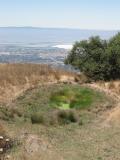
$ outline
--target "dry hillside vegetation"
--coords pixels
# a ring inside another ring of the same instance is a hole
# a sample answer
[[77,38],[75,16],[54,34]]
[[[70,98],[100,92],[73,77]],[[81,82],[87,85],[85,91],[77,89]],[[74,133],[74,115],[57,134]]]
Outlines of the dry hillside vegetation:
[[90,86],[92,88],[96,89],[100,91],[104,92],[109,96],[110,96],[118,101],[119,101],[120,97],[120,80],[115,81],[105,82],[100,81],[102,82],[97,82],[89,84],[87,85]]
[[62,70],[54,69],[51,67],[47,65],[29,64],[0,64],[0,102],[6,103],[4,102],[9,102],[22,93],[26,90],[32,88],[33,88],[40,84],[51,83],[55,83],[59,81],[63,82],[68,81],[74,81],[74,76],[76,76],[72,73],[67,72]]
[[[34,160],[49,160],[57,160],[55,159],[62,160],[78,160],[80,159],[85,160],[95,160],[99,159],[99,156],[103,156],[105,159],[104,152],[104,146],[105,148],[109,145],[103,145],[102,142],[98,142],[100,136],[103,141],[110,135],[103,134],[103,130],[99,130],[99,116],[108,109],[111,104],[111,100],[102,93],[81,85],[77,84],[66,84],[58,83],[60,84],[45,85],[37,87],[31,90],[27,91],[10,104],[1,108],[0,109],[0,120],[5,126],[11,138],[19,141],[17,147],[16,145],[8,152],[5,154],[10,156],[9,160]],[[101,153],[100,155],[97,149],[99,144]]]
[[104,82],[105,83],[101,82],[102,83],[99,82],[98,84],[105,89],[106,89],[119,95],[120,95],[120,80],[116,81]]
[[[120,85],[120,81],[88,83],[81,84],[72,82],[80,82],[83,77],[64,71],[52,68],[46,65],[24,64],[0,64],[0,102],[9,102],[13,99],[15,100],[6,105],[4,103],[0,105],[0,133],[1,139],[0,144],[0,148],[3,148],[5,152],[1,152],[0,156],[0,160],[29,160],[68,160],[120,160]],[[6,142],[6,138],[10,140],[9,146]],[[64,83],[57,83],[59,82],[66,82]]]
[[5,134],[5,130],[3,126],[0,124],[0,135],[4,135]]
[[109,112],[105,113],[105,120],[104,124],[113,124],[118,126],[119,124],[120,126],[120,80],[116,80],[118,81],[104,82],[99,82],[91,84],[89,84],[90,87],[106,93],[107,95],[116,100],[116,103],[114,105],[114,109],[113,107],[110,111],[109,109]]

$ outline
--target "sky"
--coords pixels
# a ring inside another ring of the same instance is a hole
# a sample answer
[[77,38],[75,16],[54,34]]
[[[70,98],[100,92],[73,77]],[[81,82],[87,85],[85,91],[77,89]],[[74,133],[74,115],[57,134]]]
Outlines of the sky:
[[70,28],[90,29],[111,30],[119,30],[120,28],[120,0],[0,0],[0,25],[1,27],[6,26],[26,26],[39,27]]

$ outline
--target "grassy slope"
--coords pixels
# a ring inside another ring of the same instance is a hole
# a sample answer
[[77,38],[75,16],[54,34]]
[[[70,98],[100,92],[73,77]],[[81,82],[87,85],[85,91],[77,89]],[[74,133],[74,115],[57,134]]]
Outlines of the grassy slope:
[[53,93],[50,98],[51,102],[54,105],[52,106],[57,106],[58,108],[65,109],[75,108],[76,109],[86,109],[91,107],[92,105],[92,108],[94,104],[100,101],[101,103],[103,102],[103,98],[102,94],[101,94],[98,92],[93,91],[93,90],[86,87],[73,86],[71,89],[71,87],[66,85],[67,86],[63,86],[65,87],[59,91]]
[[0,102],[7,103],[5,102],[10,102],[15,98],[28,89],[33,88],[39,85],[39,84],[48,83],[56,83],[57,81],[72,80],[74,81],[75,76],[74,74],[63,70],[57,69],[54,68],[54,69],[47,65],[35,64],[0,64]]
[[[20,146],[14,147],[10,155],[11,155],[12,159],[19,160],[24,159],[49,160],[54,160],[58,159],[71,160],[110,160],[119,158],[119,147],[120,143],[116,140],[119,138],[119,128],[105,128],[100,125],[100,119],[99,114],[106,110],[110,105],[112,101],[104,95],[92,90],[90,90],[93,95],[94,101],[93,99],[94,105],[92,103],[90,108],[83,110],[76,110],[79,115],[81,121],[82,119],[82,123],[71,123],[67,125],[57,125],[53,126],[45,125],[33,125],[29,120],[29,118],[25,120],[22,116],[9,117],[8,121],[2,121],[6,124],[9,134],[19,139],[23,142]],[[22,96],[17,99],[13,104],[9,106],[11,109],[15,108],[19,111],[23,113],[30,114],[35,111],[40,112],[44,114],[48,113],[51,109],[49,104],[51,95],[57,92],[58,93],[65,89],[66,87],[73,91],[74,89],[76,92],[76,88],[83,91],[84,90],[80,86],[68,85],[63,85],[59,85],[45,86],[28,91]],[[32,155],[26,152],[27,149],[31,149],[30,144],[32,142],[33,148],[39,147],[39,151],[34,151]],[[38,146],[38,141],[41,143]],[[30,139],[32,135],[32,141]],[[27,146],[27,148],[24,152],[24,150]],[[29,141],[30,143],[27,143]]]
[[[105,109],[106,105],[108,107],[111,102],[105,95],[91,89],[77,85],[69,85],[57,84],[55,85],[47,85],[39,87],[30,91],[28,91],[11,104],[3,107],[2,106],[0,110],[1,112],[1,118],[5,119],[9,121],[27,121],[29,122],[32,114],[36,114],[38,113],[46,115],[46,118],[50,116],[51,115],[53,116],[55,112],[53,112],[61,109],[64,109],[64,103],[68,103],[69,105],[68,109],[76,109],[76,112],[81,114],[85,112],[89,113],[90,109],[96,113],[101,110],[101,111]],[[102,106],[104,103],[104,107]]]

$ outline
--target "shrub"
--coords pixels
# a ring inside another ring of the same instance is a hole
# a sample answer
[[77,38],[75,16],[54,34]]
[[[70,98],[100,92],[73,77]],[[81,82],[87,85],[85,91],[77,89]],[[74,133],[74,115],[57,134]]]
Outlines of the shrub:
[[78,117],[75,111],[71,111],[71,109],[68,114],[68,117],[71,123],[72,121],[74,123],[78,121]]
[[39,124],[54,125],[58,125],[58,124],[60,125],[72,123],[76,123],[78,121],[78,117],[75,111],[71,110],[58,110],[60,111],[52,112],[51,111],[50,115],[48,114],[44,115],[40,113],[36,113],[32,115],[31,116],[31,120],[32,124]]
[[0,109],[0,113],[1,111],[0,118],[1,119],[2,119],[6,121],[9,121],[14,120],[15,117],[22,117],[22,112],[20,111],[16,108],[9,108],[9,109],[5,107],[1,108]]
[[35,114],[31,115],[31,120],[32,124],[44,124],[45,123],[45,119],[43,115],[39,113],[33,113]]
[[68,110],[61,110],[59,111],[57,117],[58,115],[58,123],[63,124],[76,123],[78,121],[78,117],[76,113],[74,112],[76,111]]
[[104,40],[102,40],[98,37],[92,37],[88,40],[86,40],[79,42],[75,43],[74,47],[73,48],[69,54],[65,61],[66,64],[70,64],[74,66],[76,68],[81,69],[79,70],[85,74],[85,75],[91,79],[96,80],[104,80],[119,79],[120,77],[120,33],[118,33],[118,34],[108,41]]

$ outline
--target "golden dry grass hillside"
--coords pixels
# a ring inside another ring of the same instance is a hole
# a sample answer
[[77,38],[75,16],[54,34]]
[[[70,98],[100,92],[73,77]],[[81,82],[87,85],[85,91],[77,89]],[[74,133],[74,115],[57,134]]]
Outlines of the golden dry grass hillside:
[[116,103],[114,103],[114,107],[111,107],[113,108],[106,113],[105,111],[105,119],[104,124],[110,124],[112,123],[115,127],[115,125],[119,126],[120,124],[120,80],[115,80],[117,81],[103,82],[98,82],[90,84],[87,85],[90,86],[90,87],[100,91],[103,92],[110,97],[112,98],[110,99],[115,99],[116,101]]
[[95,88],[99,90],[103,91],[107,94],[109,95],[107,96],[110,96],[114,98],[119,101],[120,99],[120,80],[113,80],[115,81],[103,82],[105,81],[97,82],[89,84],[92,88]]
[[[83,83],[87,80],[85,76],[53,68],[47,65],[27,64],[0,64],[0,137],[1,135],[0,148],[4,150],[0,153],[0,160],[8,160],[6,159],[15,160],[49,160],[57,160],[81,160],[118,160],[120,156],[119,152],[120,148],[120,104],[120,81],[104,82],[99,82]],[[5,141],[9,139],[9,143]],[[7,102],[10,103],[3,104]]]
[[68,81],[74,81],[75,77],[76,76],[72,73],[58,69],[53,68],[48,65],[36,64],[0,64],[0,102],[4,103],[12,101],[14,98],[18,96],[22,93],[28,89],[30,89],[35,87],[38,85],[48,83],[55,83],[59,81],[63,82]]

